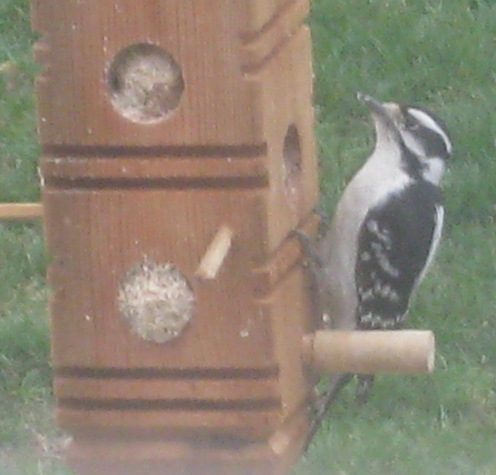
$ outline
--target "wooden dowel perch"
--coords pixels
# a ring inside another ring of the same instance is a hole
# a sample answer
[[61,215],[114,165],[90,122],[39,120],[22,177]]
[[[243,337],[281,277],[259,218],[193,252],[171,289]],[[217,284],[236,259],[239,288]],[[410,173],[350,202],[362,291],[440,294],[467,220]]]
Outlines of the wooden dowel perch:
[[38,219],[43,217],[43,207],[41,203],[0,203],[0,220],[15,220],[34,219]]
[[200,263],[198,268],[195,273],[196,276],[206,280],[210,280],[215,279],[227,256],[231,248],[233,232],[228,226],[221,226],[214,237]]
[[430,331],[401,330],[399,331],[320,331],[304,336],[302,350],[303,359],[312,369],[321,374],[343,373],[358,374],[377,374],[381,373],[404,374],[423,374],[430,373],[434,370],[435,350],[435,341],[434,334]]

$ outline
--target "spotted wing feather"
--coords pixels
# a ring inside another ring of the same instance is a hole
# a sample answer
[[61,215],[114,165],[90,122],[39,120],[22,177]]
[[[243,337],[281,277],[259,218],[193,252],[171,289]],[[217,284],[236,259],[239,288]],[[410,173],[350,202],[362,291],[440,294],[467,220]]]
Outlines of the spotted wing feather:
[[358,302],[357,313],[357,326],[361,329],[383,329],[399,327],[406,315],[411,295],[423,276],[439,240],[442,221],[440,190],[435,186],[426,182],[414,182],[398,194],[369,211],[361,227],[358,238],[358,251],[355,272]]

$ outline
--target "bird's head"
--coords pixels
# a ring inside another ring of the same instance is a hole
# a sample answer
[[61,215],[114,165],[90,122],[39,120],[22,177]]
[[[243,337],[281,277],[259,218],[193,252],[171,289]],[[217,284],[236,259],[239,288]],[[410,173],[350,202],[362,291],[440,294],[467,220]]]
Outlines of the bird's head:
[[446,162],[452,155],[452,143],[445,126],[442,121],[433,114],[422,107],[392,103],[382,103],[365,94],[358,93],[357,98],[370,108],[376,129],[377,141],[378,146],[386,141],[396,143],[406,158],[410,157],[418,162],[419,172],[423,178],[437,185],[441,180],[446,166]]

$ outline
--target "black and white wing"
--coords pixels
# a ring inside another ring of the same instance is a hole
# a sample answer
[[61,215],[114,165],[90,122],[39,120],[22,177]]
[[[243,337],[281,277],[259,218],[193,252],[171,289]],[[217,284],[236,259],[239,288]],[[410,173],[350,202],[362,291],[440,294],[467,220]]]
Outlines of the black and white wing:
[[393,329],[399,327],[405,318],[412,293],[423,277],[434,256],[440,238],[443,221],[443,210],[439,188],[427,182],[414,182],[369,211],[361,227],[358,237],[358,248],[355,273],[358,303],[356,316],[358,329]]

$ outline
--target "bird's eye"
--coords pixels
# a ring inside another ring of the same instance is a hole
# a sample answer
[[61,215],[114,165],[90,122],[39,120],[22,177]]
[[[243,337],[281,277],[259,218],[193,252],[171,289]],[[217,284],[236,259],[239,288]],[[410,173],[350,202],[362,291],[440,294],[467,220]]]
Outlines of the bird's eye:
[[418,121],[417,121],[409,115],[406,115],[404,124],[405,128],[406,129],[410,131],[415,131],[419,129],[420,127],[420,125]]

